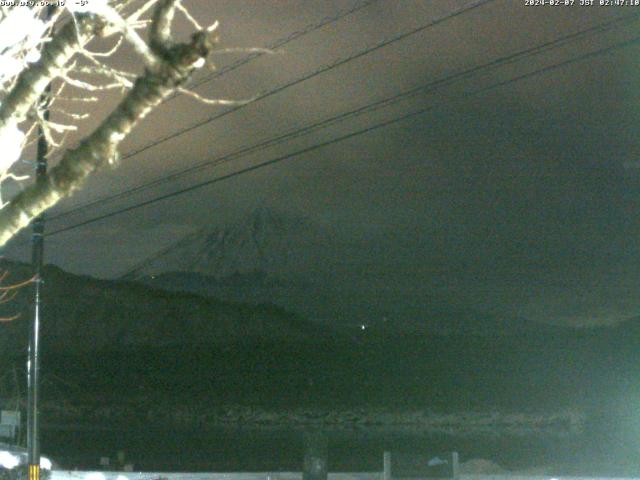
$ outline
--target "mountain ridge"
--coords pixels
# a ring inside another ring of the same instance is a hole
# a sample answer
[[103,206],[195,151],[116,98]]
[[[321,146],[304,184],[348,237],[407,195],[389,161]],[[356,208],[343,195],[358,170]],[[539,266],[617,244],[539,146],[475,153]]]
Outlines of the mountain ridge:
[[[440,301],[424,311],[424,318],[408,323],[391,320],[385,317],[374,321],[354,321],[345,325],[340,323],[339,328],[346,330],[353,330],[362,328],[375,330],[390,335],[401,333],[421,333],[427,335],[480,335],[484,336],[501,335],[509,335],[569,333],[580,330],[569,326],[548,324],[532,321],[522,317],[503,315],[450,306]],[[235,274],[225,278],[218,278],[198,273],[180,272],[167,272],[140,279],[141,283],[157,288],[180,292],[189,292],[214,298],[258,304],[267,296],[283,286],[289,293],[291,287],[276,277],[271,277],[265,271],[256,271],[245,274]],[[301,290],[313,288],[313,285],[304,285]],[[278,304],[277,298],[273,303]]]
[[[219,344],[250,338],[301,340],[311,337],[331,334],[331,330],[316,325],[277,306],[264,303],[253,305],[222,301],[185,292],[170,292],[146,286],[138,283],[96,279],[90,277],[73,275],[49,264],[44,270],[42,335],[44,348],[53,350],[84,351],[118,347],[132,347],[148,345],[191,344],[204,343]],[[17,313],[21,316],[16,320],[0,325],[0,342],[4,351],[14,352],[24,350],[17,345],[27,345],[27,332],[32,302],[32,289],[27,287],[19,290],[15,299],[11,302],[0,306],[0,316],[9,317]],[[30,278],[30,266],[3,260],[0,267],[11,272],[11,278]]]

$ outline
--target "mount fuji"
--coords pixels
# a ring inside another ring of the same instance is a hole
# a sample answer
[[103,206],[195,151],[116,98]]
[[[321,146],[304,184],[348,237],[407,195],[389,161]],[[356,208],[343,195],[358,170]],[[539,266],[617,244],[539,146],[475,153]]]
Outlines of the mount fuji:
[[126,275],[127,278],[140,278],[158,271],[176,271],[196,273],[221,279],[246,275],[252,276],[256,271],[287,276],[311,265],[315,267],[318,257],[329,242],[328,233],[312,225],[302,217],[281,215],[267,208],[259,208],[247,216],[235,222],[210,228],[201,228],[148,259]]
[[325,226],[316,224],[301,216],[287,215],[262,207],[233,222],[199,229],[147,259],[121,278],[128,280],[136,280],[157,288],[195,293],[230,301],[250,303],[272,303],[318,321],[341,319],[349,322],[358,321],[351,311],[345,316],[336,305],[342,303],[348,304],[342,286],[337,281],[337,272],[348,270],[356,252],[353,246],[337,240],[333,231]]

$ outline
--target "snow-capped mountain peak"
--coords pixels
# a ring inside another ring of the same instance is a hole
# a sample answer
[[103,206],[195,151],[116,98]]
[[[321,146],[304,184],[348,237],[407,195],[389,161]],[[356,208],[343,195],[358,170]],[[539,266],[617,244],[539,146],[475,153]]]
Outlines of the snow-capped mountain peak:
[[191,234],[148,260],[130,276],[137,277],[164,271],[187,271],[219,278],[259,271],[282,274],[294,265],[300,266],[311,262],[316,248],[309,248],[310,244],[321,244],[322,236],[306,219],[297,216],[280,214],[266,207],[261,207],[235,221],[204,227]]

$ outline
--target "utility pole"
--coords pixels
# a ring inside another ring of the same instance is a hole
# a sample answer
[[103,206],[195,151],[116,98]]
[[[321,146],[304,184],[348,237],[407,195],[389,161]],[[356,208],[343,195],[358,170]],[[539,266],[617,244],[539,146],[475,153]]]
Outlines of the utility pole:
[[[34,272],[34,305],[33,320],[30,326],[27,370],[28,388],[27,429],[28,471],[28,480],[40,480],[39,408],[40,341],[40,324],[42,313],[42,292],[43,280],[42,276],[44,253],[45,214],[43,213],[34,220],[32,228],[32,265]],[[48,143],[41,125],[38,129],[37,154],[35,176],[36,184],[41,184],[46,181],[47,167]],[[49,84],[41,98],[39,108],[43,108],[42,118],[47,121],[50,115],[49,108],[51,85]],[[55,9],[54,5],[48,5],[46,12],[46,22],[52,17]]]
[[[42,291],[43,281],[42,277],[44,250],[44,241],[45,217],[43,213],[34,220],[32,228],[32,265],[34,272],[34,305],[33,320],[30,326],[29,345],[29,355],[27,367],[28,389],[27,434],[27,442],[29,471],[28,480],[40,480],[40,456],[39,433],[39,404],[40,337],[40,325],[42,313]],[[36,174],[36,183],[45,181],[47,169],[47,159],[48,145],[41,126],[38,131]],[[46,106],[43,117],[46,121],[50,115]],[[50,88],[48,88],[45,96],[50,92]]]

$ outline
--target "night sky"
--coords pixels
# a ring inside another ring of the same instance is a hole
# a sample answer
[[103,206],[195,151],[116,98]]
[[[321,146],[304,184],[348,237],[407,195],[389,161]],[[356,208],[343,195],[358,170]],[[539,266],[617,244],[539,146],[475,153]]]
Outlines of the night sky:
[[[631,18],[514,62],[488,68],[449,85],[295,139],[111,202],[104,202],[48,223],[50,232],[373,125],[430,106],[429,112],[283,161],[273,165],[47,238],[46,260],[72,272],[113,279],[143,259],[198,228],[229,222],[264,204],[278,212],[304,216],[349,244],[358,244],[367,270],[401,285],[421,285],[414,295],[434,294],[456,304],[544,321],[578,325],[612,323],[638,315],[640,275],[640,168],[638,131],[640,106],[640,46],[628,41],[636,38],[640,7],[596,7],[526,6],[524,0],[494,0],[266,98],[123,160],[117,168],[101,170],[83,190],[50,211],[50,217],[303,126],[545,43],[624,17]],[[248,99],[474,3],[470,1],[378,0],[359,10],[194,89],[212,98]],[[204,25],[219,19],[221,48],[265,46],[362,3],[344,0],[183,1]],[[127,154],[230,108],[209,106],[180,95],[160,108],[126,141],[122,153]],[[6,252],[9,257],[29,258],[25,233],[13,241]],[[82,130],[88,131],[117,97],[109,93]],[[118,66],[137,69],[139,62],[126,49],[113,60]],[[245,52],[214,55],[218,69],[246,56]],[[571,63],[516,81],[509,80],[567,61]],[[471,93],[502,82],[506,83],[476,94]],[[200,72],[196,82],[212,72]],[[584,56],[611,47],[604,53]]]

